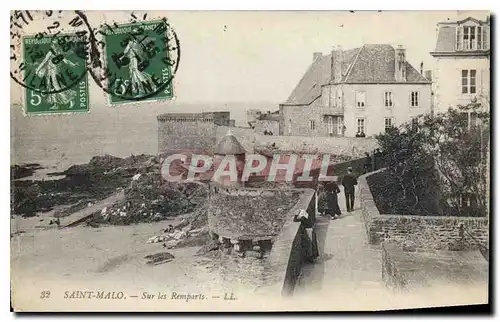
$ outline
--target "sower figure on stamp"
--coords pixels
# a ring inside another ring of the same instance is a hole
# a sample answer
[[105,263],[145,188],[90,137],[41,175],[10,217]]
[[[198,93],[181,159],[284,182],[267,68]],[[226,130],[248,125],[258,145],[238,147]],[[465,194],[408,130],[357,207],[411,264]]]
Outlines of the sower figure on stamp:
[[327,182],[325,185],[326,205],[326,209],[325,214],[330,215],[331,219],[335,219],[339,217],[341,215],[341,211],[339,206],[338,203],[338,198],[337,194],[340,193],[340,189],[335,181],[330,181],[332,182]]
[[352,167],[348,167],[348,173],[343,177],[342,184],[344,188],[345,197],[346,199],[346,204],[347,212],[349,212],[353,211],[354,204],[355,198],[354,191],[355,193],[355,185],[357,185],[357,179],[353,173],[352,172]]
[[52,105],[49,109],[58,109],[60,105],[71,104],[69,108],[73,107],[73,98],[77,97],[77,93],[74,89],[69,89],[62,91],[61,83],[59,79],[61,74],[61,65],[65,64],[75,68],[78,64],[62,56],[64,53],[57,41],[53,40],[51,44],[51,50],[47,52],[44,58],[36,68],[35,73],[38,77],[45,79],[46,83],[49,87],[49,90],[55,92],[47,94],[47,102]]

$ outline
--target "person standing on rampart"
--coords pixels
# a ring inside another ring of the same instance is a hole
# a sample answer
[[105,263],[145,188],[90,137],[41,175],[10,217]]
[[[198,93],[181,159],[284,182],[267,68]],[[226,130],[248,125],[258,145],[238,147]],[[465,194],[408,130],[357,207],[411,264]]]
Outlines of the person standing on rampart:
[[342,184],[344,188],[344,191],[346,200],[346,204],[347,212],[352,212],[353,210],[355,198],[354,191],[355,193],[355,187],[357,184],[357,179],[353,173],[352,172],[352,167],[348,167],[348,173],[344,176],[342,180]]

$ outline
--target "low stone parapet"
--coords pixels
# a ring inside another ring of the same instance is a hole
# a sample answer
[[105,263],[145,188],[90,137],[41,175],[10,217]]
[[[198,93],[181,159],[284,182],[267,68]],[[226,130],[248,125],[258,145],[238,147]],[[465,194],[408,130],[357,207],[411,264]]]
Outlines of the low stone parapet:
[[377,207],[365,177],[377,172],[372,173],[358,177],[358,189],[357,193],[361,204],[362,216],[366,230],[368,240],[370,244],[378,245],[386,241],[390,241],[402,245],[403,249],[407,251],[452,250],[477,250],[481,245],[488,245],[489,223],[488,218],[480,217],[434,216],[424,216],[389,214],[381,214]]

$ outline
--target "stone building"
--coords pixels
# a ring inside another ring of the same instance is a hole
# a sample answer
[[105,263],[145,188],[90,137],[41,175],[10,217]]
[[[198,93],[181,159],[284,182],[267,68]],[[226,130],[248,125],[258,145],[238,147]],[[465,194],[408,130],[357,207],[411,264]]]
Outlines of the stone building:
[[162,155],[170,153],[173,151],[185,150],[187,149],[205,151],[212,154],[216,143],[216,131],[218,126],[230,126],[231,122],[230,117],[230,112],[204,112],[202,113],[170,113],[162,114],[157,116],[158,124],[158,153]]
[[435,112],[446,112],[449,107],[455,107],[459,105],[465,105],[475,98],[489,102],[490,90],[490,22],[488,17],[484,20],[480,20],[469,17],[460,21],[449,21],[437,23],[437,38],[435,50],[430,53],[435,59],[436,63],[433,71],[434,93]]
[[388,127],[410,121],[413,117],[431,112],[431,81],[423,76],[423,70],[417,71],[406,59],[406,50],[400,46],[396,48],[385,44],[375,44],[373,45],[364,45],[358,48],[346,50],[335,48],[330,54],[314,53],[312,63],[287,100],[280,107],[280,114],[283,119],[280,124],[282,135],[307,136],[338,136],[355,137],[357,133],[363,132],[368,137],[384,131]]
[[256,120],[254,125],[255,133],[259,134],[278,135],[280,134],[280,125],[282,118],[278,111],[272,113],[270,112],[265,114],[261,114]]

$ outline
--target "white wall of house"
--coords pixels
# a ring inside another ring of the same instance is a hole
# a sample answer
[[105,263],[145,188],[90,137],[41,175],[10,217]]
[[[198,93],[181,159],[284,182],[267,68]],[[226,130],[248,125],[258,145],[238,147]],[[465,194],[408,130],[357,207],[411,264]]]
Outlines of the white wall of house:
[[[488,58],[484,56],[469,56],[465,57],[456,56],[454,57],[436,57],[436,64],[433,73],[433,84],[435,112],[446,112],[449,107],[455,107],[458,105],[465,105],[477,96],[481,96],[489,98],[490,92],[490,63]],[[462,93],[462,70],[476,70],[476,93]]]
[[[431,84],[344,84],[343,104],[344,112],[345,136],[352,137],[356,136],[358,125],[358,119],[364,119],[364,132],[366,136],[371,136],[385,131],[386,119],[391,119],[392,124],[397,126],[406,122],[411,122],[412,118],[423,114],[427,114],[431,112]],[[365,102],[364,106],[357,107],[356,92],[363,93]],[[418,92],[418,105],[413,107],[411,105],[411,92]],[[391,93],[392,106],[385,106],[385,92]]]

